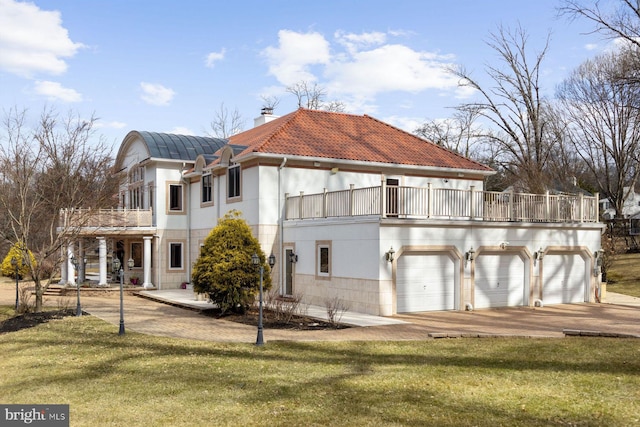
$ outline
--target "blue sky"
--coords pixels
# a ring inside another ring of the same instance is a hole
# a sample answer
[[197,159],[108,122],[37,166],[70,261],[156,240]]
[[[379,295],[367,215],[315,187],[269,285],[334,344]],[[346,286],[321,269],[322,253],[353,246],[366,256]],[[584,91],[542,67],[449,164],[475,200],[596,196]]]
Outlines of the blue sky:
[[283,115],[297,108],[295,99],[283,89],[303,79],[327,89],[327,100],[342,100],[350,113],[370,115],[409,131],[426,119],[447,118],[453,113],[450,108],[474,96],[458,87],[455,79],[443,70],[448,65],[461,64],[482,82],[486,63],[496,64],[496,54],[486,44],[489,33],[501,25],[508,27],[522,26],[530,35],[530,53],[541,48],[549,32],[552,38],[543,71],[543,84],[548,96],[576,65],[606,49],[609,41],[590,33],[590,23],[555,17],[560,0],[396,0],[252,1],[80,0],[36,0],[31,2],[0,0],[0,107],[5,111],[12,107],[27,108],[35,118],[46,105],[66,114],[69,109],[83,116],[98,115],[98,132],[117,145],[131,129],[203,135],[210,131],[210,123],[223,103],[230,110],[237,109],[245,120],[245,129],[250,128],[262,105],[261,95],[280,97],[280,103],[274,114]]

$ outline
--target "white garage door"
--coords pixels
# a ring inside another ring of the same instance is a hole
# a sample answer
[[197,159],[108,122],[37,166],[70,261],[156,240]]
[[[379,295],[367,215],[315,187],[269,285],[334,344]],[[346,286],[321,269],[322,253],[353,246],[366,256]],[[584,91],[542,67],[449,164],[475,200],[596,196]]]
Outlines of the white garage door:
[[586,281],[585,274],[585,262],[582,257],[576,254],[549,254],[544,257],[543,262],[543,284],[542,295],[544,304],[556,304],[584,302]]
[[455,286],[454,262],[446,255],[435,254],[431,255],[419,255],[405,254],[397,260],[396,284],[397,313],[444,310],[454,310]]
[[475,267],[475,293],[474,304],[475,308],[505,307],[514,306],[522,306],[525,302],[525,274],[524,263],[520,257],[516,255],[505,254],[495,255],[483,255],[476,258]]

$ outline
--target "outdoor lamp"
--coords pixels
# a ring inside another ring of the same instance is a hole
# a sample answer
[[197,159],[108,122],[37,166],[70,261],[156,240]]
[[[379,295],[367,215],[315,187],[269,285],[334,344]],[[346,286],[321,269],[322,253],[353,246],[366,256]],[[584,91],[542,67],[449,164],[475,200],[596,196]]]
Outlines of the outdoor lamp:
[[[257,346],[261,346],[264,345],[263,332],[263,286],[264,266],[260,262],[260,257],[255,253],[251,257],[253,266],[259,266],[260,270],[259,302],[259,312],[258,329],[256,343]],[[276,259],[272,253],[268,258],[268,263],[271,268],[275,265]]]
[[120,260],[116,257],[113,261],[114,268],[118,271],[119,276],[120,280],[120,312],[119,335],[124,335],[125,333],[124,317],[123,306],[123,280],[124,272]]
[[127,264],[129,268],[130,271],[134,266],[135,263],[133,259],[130,257],[127,262]]
[[14,255],[11,259],[11,264],[14,268],[15,272],[16,287],[16,291],[15,310],[17,311],[19,307],[19,288],[18,267],[18,262]]
[[292,251],[289,255],[289,261],[292,263],[297,263],[298,259],[298,255],[296,254]]
[[472,246],[469,251],[465,254],[465,264],[466,266],[467,262],[474,261],[475,259],[475,251]]
[[391,246],[388,252],[386,252],[386,260],[390,262],[393,262],[394,258],[395,252],[392,246]]
[[[80,301],[80,283],[78,282],[76,283],[77,293],[77,300],[76,315],[77,317],[82,316],[81,304]],[[78,267],[78,261],[73,255],[70,260],[73,265],[75,270],[77,271]]]

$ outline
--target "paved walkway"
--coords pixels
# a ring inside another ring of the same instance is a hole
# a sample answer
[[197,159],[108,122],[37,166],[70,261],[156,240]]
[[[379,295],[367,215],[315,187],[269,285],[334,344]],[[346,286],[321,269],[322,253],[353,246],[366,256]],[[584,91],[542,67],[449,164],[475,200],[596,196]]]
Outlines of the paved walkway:
[[[264,330],[265,342],[283,340],[291,341],[398,340],[422,340],[437,337],[490,336],[563,337],[566,332],[581,331],[588,335],[604,335],[640,337],[640,299],[609,293],[604,304],[579,304],[548,306],[540,308],[512,308],[481,310],[470,312],[432,312],[399,315],[388,318],[378,318],[381,324],[369,326],[357,326],[346,329],[314,331]],[[124,314],[126,330],[155,335],[221,342],[239,342],[254,343],[256,338],[256,327],[203,316],[197,310],[185,308],[127,294],[124,299]],[[84,311],[115,325],[119,324],[119,291],[81,292],[81,303]],[[15,302],[15,287],[0,283],[0,304],[11,305]],[[62,299],[70,307],[75,307],[75,296],[47,297],[44,304],[57,307]],[[350,322],[357,322],[358,315],[354,314]]]

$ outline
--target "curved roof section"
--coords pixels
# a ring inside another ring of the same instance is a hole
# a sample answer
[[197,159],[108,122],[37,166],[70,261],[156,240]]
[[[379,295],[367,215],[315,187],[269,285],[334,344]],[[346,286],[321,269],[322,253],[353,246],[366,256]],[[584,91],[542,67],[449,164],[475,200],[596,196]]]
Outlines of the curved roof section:
[[215,158],[215,152],[228,143],[226,139],[194,136],[190,135],[182,135],[153,132],[141,131],[137,132],[147,145],[150,157],[164,159],[190,161],[195,161],[198,155],[202,155],[207,159],[211,159]]
[[492,172],[491,168],[371,117],[366,115],[362,116],[301,108],[291,113],[247,131],[230,137],[228,142],[232,145],[246,147],[239,155],[247,155],[251,153],[263,153],[302,156],[425,167],[464,169],[482,172]]

